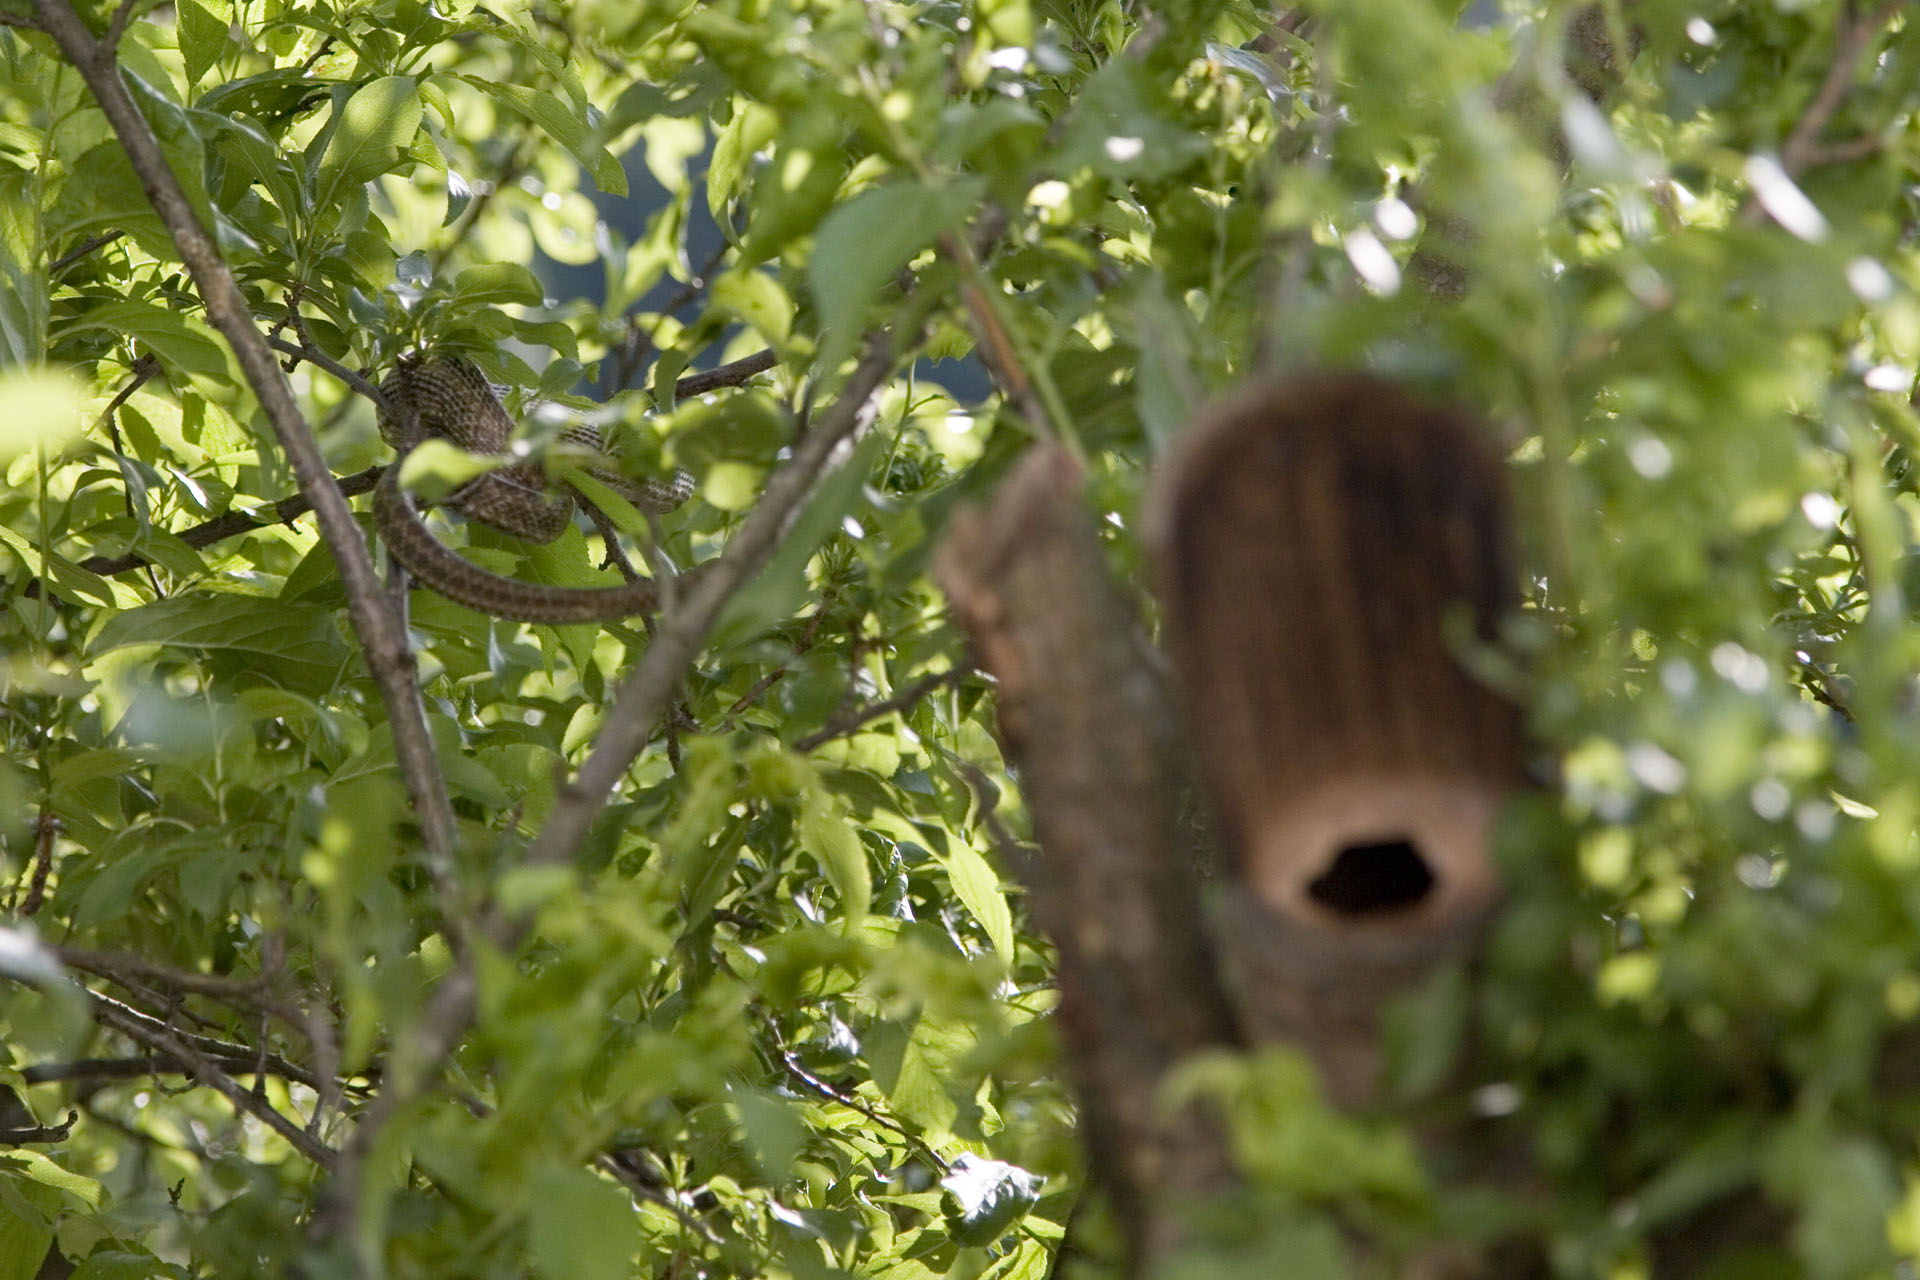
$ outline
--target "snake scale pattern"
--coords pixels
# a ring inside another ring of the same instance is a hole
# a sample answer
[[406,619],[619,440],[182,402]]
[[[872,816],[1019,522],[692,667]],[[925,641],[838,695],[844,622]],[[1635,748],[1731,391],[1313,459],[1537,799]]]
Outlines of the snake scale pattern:
[[[595,622],[653,612],[663,596],[658,581],[646,580],[606,588],[574,588],[532,584],[491,572],[465,559],[434,536],[400,482],[398,461],[383,474],[372,499],[375,525],[393,557],[425,585],[457,603],[497,617],[544,624]],[[394,412],[379,414],[380,434],[402,454],[421,439],[439,437],[476,454],[506,454],[514,427],[492,386],[474,366],[460,359],[407,357],[379,386]],[[531,463],[511,463],[466,483],[442,501],[444,505],[514,536],[545,543],[559,536],[570,523],[575,504],[571,492],[549,497],[541,468]],[[645,511],[662,513],[680,506],[692,492],[692,478],[681,471],[669,483],[639,483],[609,472],[593,471],[593,476]],[[583,423],[561,432],[561,439],[597,450],[602,446],[598,431]],[[407,439],[407,417],[415,419],[415,439]]]

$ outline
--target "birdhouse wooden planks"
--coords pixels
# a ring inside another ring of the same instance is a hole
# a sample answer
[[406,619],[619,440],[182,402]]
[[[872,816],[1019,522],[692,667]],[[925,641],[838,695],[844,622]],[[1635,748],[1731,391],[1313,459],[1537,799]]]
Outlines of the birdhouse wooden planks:
[[1378,1000],[1485,917],[1500,889],[1489,849],[1493,818],[1523,771],[1517,710],[1467,671],[1462,653],[1490,641],[1515,589],[1502,470],[1481,427],[1364,374],[1321,374],[1255,388],[1202,414],[1156,479],[1149,512],[1166,627],[1187,725],[1226,854],[1232,963],[1255,1006],[1248,1014],[1257,1034],[1314,1035],[1361,1005],[1367,1022]]

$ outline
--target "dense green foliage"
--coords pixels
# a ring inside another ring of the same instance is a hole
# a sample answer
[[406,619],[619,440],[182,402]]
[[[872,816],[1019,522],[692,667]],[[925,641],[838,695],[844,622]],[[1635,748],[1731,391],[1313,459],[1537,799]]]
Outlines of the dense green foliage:
[[[332,558],[305,520],[193,547],[180,532],[294,492],[287,467],[101,111],[20,0],[0,31],[0,396],[5,906],[0,1076],[62,1140],[0,1151],[0,1280],[31,1276],[49,1239],[88,1276],[318,1276],[1043,1275],[1085,1181],[1050,1025],[1049,965],[1011,874],[1027,819],[992,741],[992,703],[925,572],[943,520],[1049,429],[1085,458],[1119,572],[1141,576],[1135,513],[1145,468],[1204,398],[1273,364],[1363,364],[1481,407],[1509,432],[1530,568],[1528,607],[1488,671],[1529,705],[1547,785],[1509,823],[1510,904],[1475,987],[1448,980],[1408,1005],[1396,1061],[1407,1098],[1430,1092],[1469,1028],[1496,1071],[1476,1101],[1540,1162],[1543,1190],[1523,1203],[1418,1169],[1403,1139],[1329,1115],[1291,1058],[1220,1068],[1263,1208],[1218,1230],[1215,1274],[1334,1274],[1335,1223],[1363,1221],[1402,1242],[1540,1230],[1564,1275],[1634,1276],[1663,1221],[1747,1186],[1799,1215],[1764,1275],[1875,1276],[1920,1253],[1916,1079],[1882,1060],[1920,1025],[1920,659],[1908,603],[1920,517],[1912,379],[1920,348],[1914,182],[1920,22],[1829,0],[1598,5],[1601,56],[1565,60],[1566,7],[1522,5],[1489,30],[1425,0],[1344,0],[1295,35],[1255,4],[1098,0],[717,0],[713,3],[207,0],[136,6],[118,62],[264,329],[376,376],[410,348],[470,355],[511,397],[595,410],[636,475],[686,467],[702,499],[664,522],[664,552],[684,564],[723,546],[814,402],[829,403],[863,332],[881,329],[921,356],[964,356],[988,333],[1005,395],[967,406],[904,372],[880,397],[877,421],[703,649],[673,724],[633,766],[571,873],[515,870],[646,632],[505,624],[415,592],[410,630],[460,834],[451,896],[434,884]],[[455,967],[449,916],[533,909],[535,936],[514,955],[478,950],[479,1012],[444,1073],[381,1128],[348,1229],[308,1236],[327,1175],[233,1100],[175,1070],[29,1084],[29,1068],[148,1053],[81,985],[187,1033],[255,1099],[337,1149],[369,1096],[434,1065],[409,1058],[428,997]],[[336,475],[385,459],[370,405],[310,362],[288,363]],[[533,581],[611,580],[580,533],[534,548],[453,522],[475,558]],[[770,348],[779,363],[750,384],[675,404],[679,375]],[[630,238],[602,220],[644,171],[666,194]],[[603,268],[596,297],[549,297],[537,261]],[[689,257],[707,214],[726,236],[714,262]],[[86,561],[134,551],[152,567],[107,575]]]

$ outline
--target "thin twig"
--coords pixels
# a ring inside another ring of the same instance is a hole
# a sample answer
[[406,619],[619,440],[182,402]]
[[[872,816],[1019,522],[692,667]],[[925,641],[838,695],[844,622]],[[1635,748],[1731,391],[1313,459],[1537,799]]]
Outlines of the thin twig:
[[304,1030],[305,1020],[299,1009],[270,995],[268,975],[240,979],[183,970],[135,955],[106,953],[59,945],[50,948],[62,965],[125,985],[130,980],[141,980],[176,991],[201,996],[224,1003],[270,1013],[292,1028]]
[[1887,140],[1879,134],[1865,134],[1842,142],[1815,144],[1807,150],[1807,168],[1846,164],[1864,159],[1884,149]]
[[710,1245],[719,1246],[724,1243],[723,1238],[680,1203],[680,1197],[671,1191],[650,1183],[629,1161],[614,1153],[600,1153],[594,1158],[595,1165],[621,1183],[637,1198],[656,1205],[673,1215],[683,1228],[698,1236]]
[[[188,546],[197,549],[261,528],[290,525],[313,508],[304,495],[294,494],[260,511],[230,511],[175,535]],[[92,556],[80,562],[79,567],[100,576],[112,576],[141,569],[153,562],[137,551],[119,556]],[[338,479],[338,487],[344,498],[372,491],[385,469],[381,466],[373,466],[359,473]],[[31,598],[39,597],[43,590],[43,580],[35,579],[23,586],[23,594]]]
[[[278,525],[289,525],[313,509],[304,495],[294,494],[258,511],[230,511],[175,535],[188,546],[197,549],[258,529]],[[150,563],[148,558],[138,553],[129,553],[118,557],[94,556],[80,562],[80,568],[101,576],[111,576],[135,570]],[[345,498],[372,491],[386,468],[375,466],[338,480],[338,489]],[[40,582],[36,580],[25,585],[24,594],[35,597],[39,594]]]
[[237,1109],[262,1121],[314,1164],[331,1169],[338,1155],[224,1072],[215,1058],[193,1047],[182,1034],[124,1004],[89,992],[94,1018],[103,1025],[187,1065],[192,1076],[223,1094]]
[[101,67],[111,63],[117,56],[118,46],[132,17],[133,11],[140,0],[122,0],[111,20],[107,31],[95,50],[95,55]]
[[96,429],[109,432],[117,449],[121,447],[114,422],[114,416],[127,400],[161,370],[159,362],[150,352],[137,357],[129,367],[130,379],[113,397],[105,407],[96,423]]
[[829,583],[787,658],[761,678],[731,705],[722,718],[725,724],[752,705],[769,689],[783,677],[793,661],[806,654],[817,641],[822,624],[830,609],[836,593],[836,584]]
[[[128,456],[118,428],[117,414],[132,394],[159,372],[160,366],[157,358],[149,352],[136,358],[130,368],[131,379],[108,403],[98,420],[97,429],[105,432],[111,443],[117,460],[124,465]],[[137,528],[143,523],[136,507],[133,485],[123,487],[123,503],[126,516]],[[157,577],[148,567],[147,582],[157,597],[163,594]]]
[[382,412],[392,412],[386,395],[371,381],[359,373],[341,364],[308,343],[295,343],[279,337],[269,337],[267,345],[284,353],[317,366],[372,403]]
[[87,239],[79,246],[51,262],[48,268],[48,275],[57,275],[68,266],[107,244],[111,243],[125,235],[124,231],[114,230],[96,235]]
[[0,26],[4,26],[39,31],[45,30],[39,23],[28,17],[0,10]]
[[[628,316],[628,330],[615,361],[612,379],[608,385],[614,390],[627,389],[649,351],[655,349],[659,320],[650,328],[642,329],[637,312]],[[656,314],[662,317],[675,313],[701,296],[707,289],[715,272],[731,248],[730,244],[723,241],[691,279],[659,308]]]
[[937,240],[943,254],[960,265],[966,276],[959,290],[969,317],[980,356],[1002,396],[1040,437],[1061,441],[1078,457],[1081,450],[1064,415],[1053,412],[1034,375],[1028,372],[1017,345],[985,285],[986,273],[972,243],[949,231]]
[[78,1118],[78,1111],[69,1110],[66,1122],[55,1126],[38,1126],[23,1128],[0,1128],[0,1146],[58,1143],[67,1141]]
[[808,752],[829,741],[852,733],[872,721],[893,713],[908,710],[932,692],[956,682],[970,672],[971,668],[964,665],[925,677],[891,697],[858,709],[849,715],[838,717],[820,730],[796,741],[793,745],[796,751]]
[[152,1027],[168,1029],[188,1049],[211,1060],[239,1064],[239,1071],[251,1072],[255,1065],[309,1087],[317,1088],[318,1082],[311,1072],[276,1053],[261,1053],[246,1044],[185,1031],[173,1027],[170,1021],[155,1017],[119,1000],[89,990],[88,994],[97,1004],[110,1005]]
[[43,808],[36,819],[36,851],[30,881],[20,907],[21,917],[30,917],[36,914],[44,902],[45,887],[51,870],[54,839],[61,825],[52,810]]
[[[135,1057],[95,1058],[35,1064],[22,1069],[23,1082],[29,1086],[78,1080],[107,1080],[136,1079],[165,1074],[193,1074],[193,1067],[187,1062],[163,1056],[144,1055]],[[268,1074],[289,1078],[272,1063],[258,1064],[256,1055],[230,1057],[208,1054],[209,1060],[229,1071],[239,1074]],[[333,1086],[336,1091],[344,1087],[361,1095],[371,1091],[365,1083],[349,1083],[344,1086],[337,1082]]]
[[783,1067],[788,1074],[807,1088],[833,1102],[856,1112],[874,1123],[899,1134],[944,1174],[950,1171],[951,1165],[920,1137],[898,1122],[875,1111],[856,1097],[844,1093],[808,1071],[790,1051],[782,1049],[777,1051]]
[[1815,155],[1818,138],[1849,92],[1861,56],[1881,29],[1905,7],[1905,0],[1886,0],[1874,13],[1857,21],[1851,20],[1852,4],[1841,5],[1836,33],[1834,53],[1823,81],[1781,148],[1781,166],[1789,176],[1796,176],[1806,168]]

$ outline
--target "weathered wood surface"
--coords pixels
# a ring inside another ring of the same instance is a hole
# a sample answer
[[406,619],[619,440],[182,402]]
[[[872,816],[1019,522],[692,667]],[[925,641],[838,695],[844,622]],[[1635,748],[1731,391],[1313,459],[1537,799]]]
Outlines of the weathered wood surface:
[[1314,1051],[1343,1101],[1364,1100],[1374,1079],[1379,1005],[1465,944],[1499,899],[1490,835],[1499,808],[1521,778],[1524,759],[1519,712],[1461,663],[1471,646],[1490,644],[1517,591],[1501,465],[1481,427],[1364,374],[1323,374],[1253,389],[1203,413],[1157,476],[1148,513],[1171,657],[1189,736],[1211,799],[1228,868],[1222,923],[1241,1013],[1256,1038],[1296,1039]]

